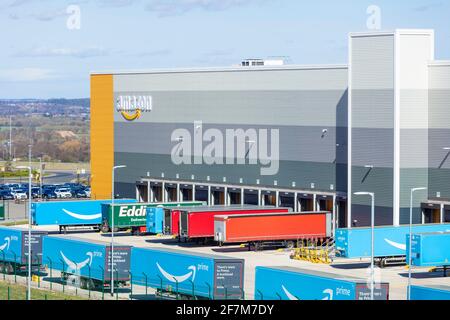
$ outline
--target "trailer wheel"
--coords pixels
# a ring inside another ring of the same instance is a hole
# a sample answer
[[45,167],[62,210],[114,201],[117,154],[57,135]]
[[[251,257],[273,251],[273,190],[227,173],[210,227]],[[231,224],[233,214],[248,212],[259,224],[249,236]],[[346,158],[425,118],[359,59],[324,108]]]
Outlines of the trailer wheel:
[[110,229],[107,223],[104,223],[101,225],[101,229],[100,229],[102,233],[106,233],[110,232]]
[[286,246],[287,249],[294,249],[295,245],[294,241],[287,241],[285,246]]
[[7,263],[4,267],[4,272],[7,274],[13,274],[14,272],[15,266],[11,263]]

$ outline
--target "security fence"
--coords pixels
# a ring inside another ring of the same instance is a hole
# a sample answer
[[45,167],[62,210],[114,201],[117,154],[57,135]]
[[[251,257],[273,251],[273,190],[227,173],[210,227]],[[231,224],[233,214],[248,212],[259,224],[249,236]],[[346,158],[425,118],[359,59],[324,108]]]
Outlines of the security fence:
[[[245,300],[245,292],[240,289],[229,288],[225,285],[216,284],[215,288],[209,283],[199,284],[190,279],[181,282],[175,278],[171,280],[155,274],[134,274],[130,271],[116,270],[106,270],[101,266],[91,265],[91,258],[77,264],[63,259],[56,261],[46,257],[36,255],[31,258],[32,280],[32,287],[88,299],[109,300],[152,300],[156,299],[173,300]],[[18,256],[10,251],[6,254],[0,250],[0,279],[13,285],[26,285],[28,278],[28,256]],[[3,296],[10,299],[12,290],[10,287],[8,293]]]

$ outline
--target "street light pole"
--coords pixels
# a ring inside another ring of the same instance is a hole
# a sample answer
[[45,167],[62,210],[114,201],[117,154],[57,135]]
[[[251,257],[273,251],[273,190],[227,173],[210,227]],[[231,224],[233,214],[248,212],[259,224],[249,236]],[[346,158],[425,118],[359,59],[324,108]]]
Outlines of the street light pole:
[[115,295],[114,294],[114,262],[113,264],[114,258],[114,227],[115,229],[114,220],[114,213],[115,206],[114,208],[115,192],[115,170],[118,169],[127,167],[124,164],[119,166],[114,166],[112,170],[112,188],[111,209],[111,260],[110,258],[111,264],[111,296]]
[[356,192],[355,195],[367,195],[371,197],[371,289],[370,287],[371,300],[374,300],[374,288],[375,284],[374,273],[374,239],[375,217],[375,194],[371,192]]
[[31,166],[19,166],[18,169],[28,169],[29,171],[29,186],[28,195],[29,199],[28,216],[28,275],[27,284],[28,300],[31,300],[31,261],[32,263],[31,254],[31,228],[32,222],[31,215],[31,211],[32,195],[31,191],[32,175],[32,170]]
[[427,188],[423,187],[421,188],[413,188],[411,189],[410,200],[410,215],[409,236],[409,256],[408,267],[409,265],[408,272],[408,300],[411,300],[411,287],[412,267],[412,236],[413,216],[413,196],[414,192],[425,190],[427,190]]

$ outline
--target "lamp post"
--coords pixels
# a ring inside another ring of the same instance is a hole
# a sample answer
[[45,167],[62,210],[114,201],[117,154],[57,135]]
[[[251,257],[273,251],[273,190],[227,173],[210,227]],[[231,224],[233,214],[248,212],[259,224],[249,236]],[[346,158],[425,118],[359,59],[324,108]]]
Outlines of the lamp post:
[[118,169],[122,168],[126,168],[126,166],[124,165],[120,165],[118,166],[114,166],[112,170],[112,189],[111,210],[111,220],[112,218],[111,225],[111,296],[115,295],[114,294],[114,262],[113,264],[114,256],[114,211],[115,189],[115,170]]
[[371,286],[370,290],[371,294],[371,300],[374,300],[374,247],[374,238],[375,216],[375,197],[374,193],[370,192],[356,192],[355,195],[366,196],[370,196],[371,198]]
[[29,185],[28,196],[29,200],[28,215],[28,275],[27,284],[28,300],[31,300],[31,246],[31,223],[32,225],[31,216],[31,209],[32,195],[31,191],[32,177],[32,170],[31,166],[19,166],[16,168],[21,169],[28,169],[29,171]]
[[408,300],[411,300],[411,286],[412,266],[412,235],[413,215],[413,196],[414,192],[420,191],[427,190],[427,188],[423,187],[419,188],[413,188],[411,189],[410,200],[410,215],[409,236],[409,259],[408,264],[409,268],[408,273]]

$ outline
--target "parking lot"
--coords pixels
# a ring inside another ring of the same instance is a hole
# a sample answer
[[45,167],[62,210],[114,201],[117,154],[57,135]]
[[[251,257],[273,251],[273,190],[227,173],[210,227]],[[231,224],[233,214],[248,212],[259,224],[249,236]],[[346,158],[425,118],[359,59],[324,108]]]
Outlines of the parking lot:
[[[336,259],[331,265],[318,264],[290,259],[290,250],[270,250],[255,252],[249,252],[247,248],[235,245],[222,247],[212,246],[202,246],[191,244],[178,243],[175,239],[169,237],[151,236],[132,236],[128,233],[124,232],[116,234],[115,243],[140,247],[171,248],[194,252],[245,259],[245,299],[254,299],[254,279],[256,266],[290,266],[310,270],[334,273],[338,278],[350,276],[368,280],[369,270],[369,260],[361,260]],[[407,296],[408,269],[404,266],[398,266],[381,269],[377,269],[376,276],[377,281],[390,283],[390,300],[405,300]],[[414,269],[412,283],[419,285],[450,285],[450,278],[444,278],[441,272],[430,273],[428,269]],[[77,230],[67,234],[76,237],[89,240],[110,242],[110,234],[102,234],[85,230]],[[43,230],[51,232],[57,232],[56,227],[33,227],[34,230]],[[144,287],[134,286],[133,291],[134,295],[145,292]],[[119,299],[129,299],[130,291],[123,291],[119,295]],[[28,227],[24,224],[23,228]]]

